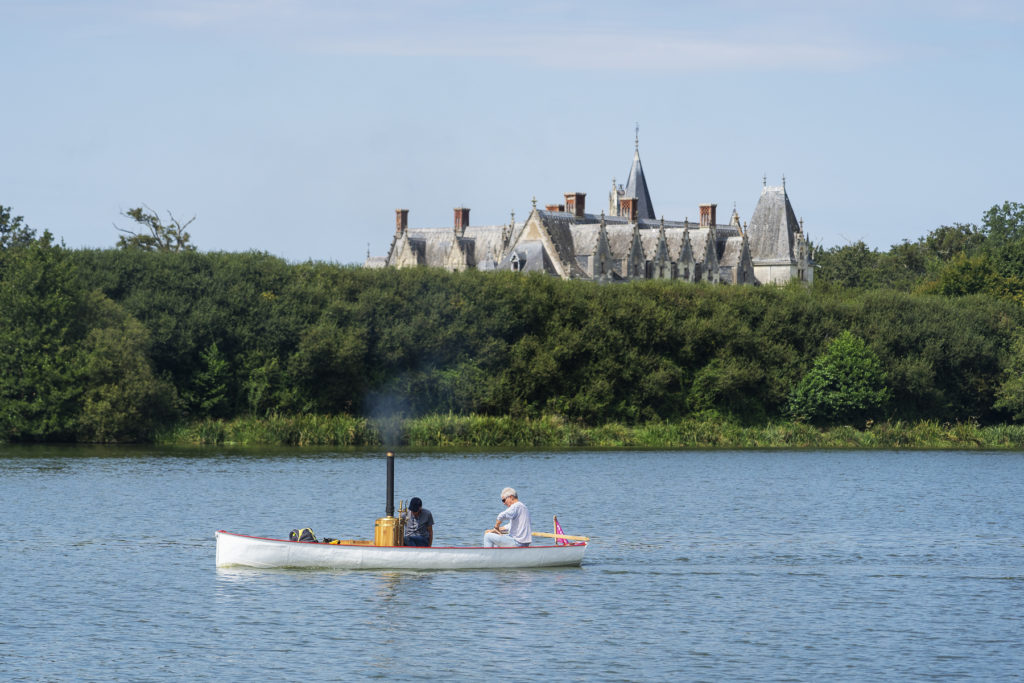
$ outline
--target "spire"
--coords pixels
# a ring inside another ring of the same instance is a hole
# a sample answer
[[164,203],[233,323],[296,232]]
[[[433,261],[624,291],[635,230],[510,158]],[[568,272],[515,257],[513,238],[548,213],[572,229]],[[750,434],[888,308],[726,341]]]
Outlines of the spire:
[[654,220],[656,217],[639,156],[638,145],[638,126],[635,144],[635,149],[633,161],[629,174],[625,190],[625,197],[635,197],[637,201],[637,220],[644,219]]
[[510,222],[508,226],[503,226],[502,231],[502,238],[503,248],[507,247],[515,229],[515,210],[511,210]]
[[667,279],[671,277],[671,256],[665,230],[664,221],[663,216],[660,223],[654,256],[655,267],[654,276],[659,279]]
[[610,248],[606,226],[605,218],[602,212],[601,221],[599,227],[598,242],[594,256],[595,264],[598,268],[598,272],[595,273],[596,278],[603,281],[611,277],[610,266],[605,257],[610,255]]
[[[687,263],[695,260],[693,254],[689,228],[688,226],[684,227],[683,238],[680,248],[679,262],[683,263]],[[685,274],[684,278],[693,281],[689,274]]]

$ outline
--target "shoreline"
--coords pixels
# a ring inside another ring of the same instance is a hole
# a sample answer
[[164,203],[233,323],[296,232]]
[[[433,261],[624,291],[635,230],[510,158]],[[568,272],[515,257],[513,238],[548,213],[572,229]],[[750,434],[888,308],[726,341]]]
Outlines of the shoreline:
[[742,425],[714,415],[671,421],[626,425],[618,423],[590,426],[552,415],[530,418],[448,415],[378,421],[344,415],[277,415],[226,420],[208,419],[182,423],[158,433],[153,443],[160,445],[323,446],[366,448],[389,446],[405,448],[557,449],[599,448],[666,449],[891,449],[1024,450],[1024,425],[1003,424],[982,426],[975,423],[941,423],[936,421],[867,423],[862,429],[851,426],[821,427],[788,421],[771,422],[759,425]]

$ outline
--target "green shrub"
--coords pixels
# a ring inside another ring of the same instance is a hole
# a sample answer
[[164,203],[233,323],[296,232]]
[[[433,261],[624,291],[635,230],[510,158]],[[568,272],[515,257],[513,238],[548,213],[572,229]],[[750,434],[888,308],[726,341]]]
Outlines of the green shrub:
[[877,414],[889,401],[891,393],[885,383],[885,374],[877,356],[863,340],[847,330],[829,343],[824,352],[815,359],[813,366],[794,390],[790,398],[789,411],[794,419],[821,424],[844,424],[861,423]]

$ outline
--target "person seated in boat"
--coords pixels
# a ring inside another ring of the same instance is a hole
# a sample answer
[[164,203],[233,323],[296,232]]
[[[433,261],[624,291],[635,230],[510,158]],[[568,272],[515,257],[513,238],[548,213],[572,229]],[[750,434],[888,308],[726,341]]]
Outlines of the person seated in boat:
[[[497,517],[494,527],[484,533],[484,547],[522,547],[529,546],[532,540],[532,532],[530,516],[527,507],[519,500],[515,489],[508,487],[501,491],[501,501],[507,507]],[[500,523],[508,521],[508,526],[502,527]]]
[[434,521],[430,511],[422,507],[422,502],[420,498],[412,497],[406,512],[404,546],[413,546],[428,547],[432,546]]

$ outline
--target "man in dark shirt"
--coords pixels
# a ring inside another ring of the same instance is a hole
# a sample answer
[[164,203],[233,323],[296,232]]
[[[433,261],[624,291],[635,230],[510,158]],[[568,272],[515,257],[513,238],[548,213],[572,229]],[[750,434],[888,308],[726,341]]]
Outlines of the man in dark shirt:
[[428,547],[432,545],[434,520],[430,511],[422,507],[422,502],[420,498],[414,496],[410,501],[406,514],[404,544],[406,546],[419,546]]

